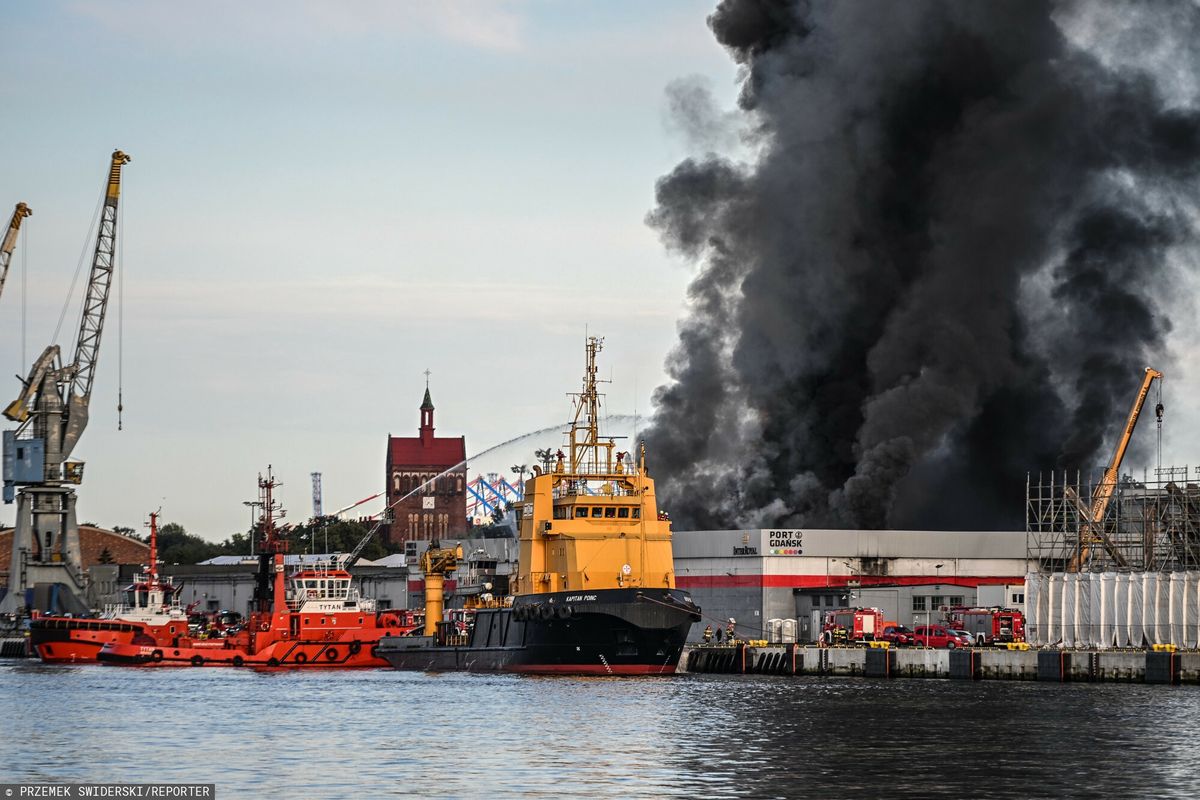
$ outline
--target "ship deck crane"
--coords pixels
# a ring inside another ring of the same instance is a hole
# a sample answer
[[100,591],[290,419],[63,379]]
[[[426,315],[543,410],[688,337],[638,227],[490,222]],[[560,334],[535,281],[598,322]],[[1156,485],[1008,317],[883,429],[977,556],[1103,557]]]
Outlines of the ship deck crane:
[[117,252],[117,218],[122,167],[132,159],[119,149],[112,153],[94,251],[73,358],[69,364],[60,363],[60,345],[50,344],[34,363],[17,398],[4,409],[4,416],[20,424],[16,431],[4,431],[4,503],[13,503],[15,489],[19,488],[8,593],[0,605],[0,612],[12,612],[25,603],[25,589],[39,582],[62,582],[81,593],[85,582],[80,569],[80,549],[75,510],[75,494],[70,485],[82,483],[82,462],[67,462],[86,425]]
[[463,550],[460,543],[450,549],[441,547],[437,541],[432,541],[429,549],[421,555],[420,564],[424,576],[425,592],[425,636],[436,636],[438,622],[442,621],[444,600],[444,578],[458,568],[459,561],[463,559]]
[[[1083,517],[1076,551],[1067,566],[1067,572],[1077,572],[1088,563],[1091,546],[1099,541],[1112,559],[1121,567],[1128,567],[1127,560],[1104,530],[1103,521],[1110,503],[1115,493],[1119,477],[1119,471],[1147,397],[1154,381],[1163,379],[1163,373],[1146,366],[1142,383],[1131,409],[1121,436],[1117,443],[1112,459],[1101,480],[1094,490],[1090,507],[1086,506],[1078,496],[1073,497]],[[1158,402],[1154,411],[1161,426],[1163,406]]]
[[0,245],[0,296],[2,296],[13,252],[14,252],[22,220],[32,214],[31,209],[23,202],[17,203],[8,228]]

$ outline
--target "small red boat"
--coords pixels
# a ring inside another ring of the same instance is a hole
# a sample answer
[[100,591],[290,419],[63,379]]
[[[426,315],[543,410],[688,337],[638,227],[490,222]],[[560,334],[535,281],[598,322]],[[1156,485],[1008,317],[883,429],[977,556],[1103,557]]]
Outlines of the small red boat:
[[131,644],[136,640],[171,643],[188,633],[188,613],[176,601],[178,588],[169,581],[160,580],[157,568],[157,514],[150,514],[150,563],[146,573],[135,577],[134,583],[124,589],[125,604],[110,606],[97,618],[54,616],[35,616],[30,622],[30,645],[35,654],[47,663],[80,663],[95,662],[102,647],[109,643]]
[[382,638],[406,635],[417,628],[418,621],[409,611],[376,611],[373,601],[361,598],[351,585],[352,577],[339,560],[304,563],[290,575],[285,575],[285,556],[288,546],[275,527],[273,489],[278,485],[268,471],[268,478],[259,478],[264,539],[260,553],[254,608],[244,629],[226,638],[206,639],[185,636],[168,642],[136,635],[129,641],[111,641],[100,649],[99,660],[107,664],[143,666],[220,666],[273,668],[357,668],[390,666],[376,654],[375,647]]

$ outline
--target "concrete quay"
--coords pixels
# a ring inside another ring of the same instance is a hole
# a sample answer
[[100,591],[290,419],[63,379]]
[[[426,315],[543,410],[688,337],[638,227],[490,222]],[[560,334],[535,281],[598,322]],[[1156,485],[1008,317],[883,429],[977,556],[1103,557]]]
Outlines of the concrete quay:
[[731,646],[687,645],[679,661],[678,673],[763,674],[780,675],[817,675],[878,678],[931,678],[977,680],[1018,680],[1060,682],[1114,682],[1200,685],[1200,652],[1158,652],[1146,650],[1011,650],[995,648],[977,648],[950,650],[913,648],[822,647],[796,644],[770,645],[739,643]]

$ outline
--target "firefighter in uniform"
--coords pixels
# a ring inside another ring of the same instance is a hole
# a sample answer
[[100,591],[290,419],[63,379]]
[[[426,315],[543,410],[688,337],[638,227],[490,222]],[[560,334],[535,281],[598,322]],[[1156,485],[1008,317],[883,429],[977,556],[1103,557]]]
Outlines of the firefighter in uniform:
[[713,630],[711,624],[707,624],[703,632],[703,643],[706,645],[711,644],[713,636]]
[[736,640],[735,628],[735,619],[730,617],[726,627],[726,638],[730,643]]

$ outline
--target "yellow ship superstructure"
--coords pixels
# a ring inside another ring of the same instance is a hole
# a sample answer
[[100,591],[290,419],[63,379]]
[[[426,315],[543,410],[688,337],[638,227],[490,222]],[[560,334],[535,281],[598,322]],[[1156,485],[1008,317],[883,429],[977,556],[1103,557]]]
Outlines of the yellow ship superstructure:
[[581,391],[573,395],[574,413],[568,433],[567,454],[560,450],[548,469],[539,467],[526,483],[523,504],[517,509],[520,535],[519,568],[514,595],[523,595],[608,589],[671,589],[675,588],[670,521],[657,510],[654,482],[646,472],[644,447],[640,447],[636,464],[627,452],[619,451],[614,438],[601,438],[599,430],[600,403],[596,359],[604,340],[589,336],[586,345],[586,370]]

